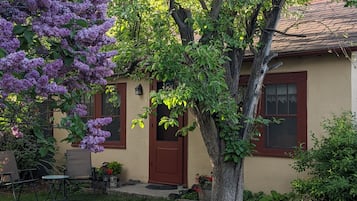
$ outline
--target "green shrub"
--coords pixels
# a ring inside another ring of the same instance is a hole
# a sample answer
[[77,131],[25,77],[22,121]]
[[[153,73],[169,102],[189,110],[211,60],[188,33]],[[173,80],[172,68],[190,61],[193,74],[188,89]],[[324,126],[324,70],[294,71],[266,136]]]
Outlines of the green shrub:
[[[46,137],[46,140],[39,139],[36,135],[30,132],[24,134],[23,138],[16,138],[10,134],[6,134],[0,137],[0,151],[10,150],[14,151],[17,163],[19,169],[36,168],[40,171],[39,173],[40,175],[47,174],[54,168],[54,163],[55,161],[53,157],[55,152],[55,141],[50,137]],[[44,147],[47,150],[44,153]],[[46,141],[46,144],[42,143]]]
[[[35,104],[35,103],[24,106],[20,101],[16,101],[17,97],[13,95],[13,102],[8,102],[6,108],[0,108],[0,151],[10,150],[14,151],[17,163],[19,169],[34,168],[39,169],[39,176],[47,173],[49,169],[53,169],[55,149],[55,140],[52,133],[52,121],[51,113],[53,112],[48,109],[49,102],[43,102],[39,105]],[[15,125],[23,135],[15,137],[11,129]]]
[[292,192],[282,194],[272,190],[270,194],[266,194],[262,192],[254,193],[250,192],[252,191],[245,190],[244,193],[243,200],[246,201],[300,201],[302,200],[301,197]]
[[306,179],[297,179],[292,182],[293,189],[298,193],[309,197],[313,200],[350,201],[357,199],[357,125],[355,116],[351,113],[346,112],[339,116],[334,115],[332,119],[324,121],[322,126],[328,135],[320,139],[313,137],[314,144],[313,148],[307,151],[297,150],[294,157],[295,161],[292,167],[299,172],[308,171],[310,177]]

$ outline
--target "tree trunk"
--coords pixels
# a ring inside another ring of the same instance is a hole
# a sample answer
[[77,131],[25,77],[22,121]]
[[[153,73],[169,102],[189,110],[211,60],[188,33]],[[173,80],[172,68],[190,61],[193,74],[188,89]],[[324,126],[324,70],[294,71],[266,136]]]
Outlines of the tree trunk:
[[223,140],[219,138],[219,132],[216,126],[213,118],[207,113],[201,113],[202,109],[201,111],[198,107],[191,110],[194,114],[198,123],[205,144],[213,166],[213,183],[212,188],[211,201],[243,201],[243,193],[244,189],[243,180],[244,178],[243,173],[243,166],[244,158],[239,163],[229,162],[224,162],[224,152],[225,148]]
[[244,159],[238,164],[231,162],[228,163],[223,161],[219,164],[215,164],[213,168],[213,179],[212,194],[211,201],[218,201],[216,200],[225,201],[243,201],[243,193],[244,189],[243,182],[243,163]]

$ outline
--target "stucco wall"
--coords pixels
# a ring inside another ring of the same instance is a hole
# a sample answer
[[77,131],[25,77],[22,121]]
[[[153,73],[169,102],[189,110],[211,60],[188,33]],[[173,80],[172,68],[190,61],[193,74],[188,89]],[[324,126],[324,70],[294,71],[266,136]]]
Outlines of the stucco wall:
[[[351,87],[351,62],[347,59],[331,54],[327,56],[300,57],[293,59],[283,59],[284,65],[273,72],[290,72],[307,71],[307,109],[308,135],[308,146],[311,147],[311,132],[316,133],[318,136],[322,134],[320,124],[323,119],[330,116],[333,113],[339,113],[344,110],[350,110],[352,99],[357,97],[352,97],[351,90],[357,90],[357,86]],[[120,80],[120,82],[127,82],[127,118],[126,149],[107,149],[102,153],[92,154],[93,162],[94,166],[99,167],[103,161],[110,161],[115,160],[123,163],[123,174],[121,179],[125,180],[130,179],[138,179],[144,182],[148,182],[149,146],[149,132],[148,119],[145,123],[145,129],[136,128],[131,129],[131,120],[142,111],[143,107],[148,106],[149,102],[149,82],[143,81]],[[254,191],[265,191],[276,190],[280,192],[285,192],[290,191],[290,181],[298,176],[290,166],[291,159],[283,158],[261,157],[251,157],[246,159],[245,164],[245,181],[246,189]],[[210,163],[207,152],[198,129],[188,135],[188,166],[187,175],[188,185],[191,186],[195,181],[195,174],[209,174],[211,170]],[[58,162],[63,162],[63,156],[66,149],[72,148],[69,144],[63,143],[59,143],[59,151],[57,156]],[[140,82],[143,87],[144,95],[140,96],[135,95],[134,89]],[[55,129],[55,137],[60,140],[64,134],[62,130]],[[193,121],[193,116],[189,113],[189,121]]]
[[[111,149],[107,148],[103,153],[92,153],[92,163],[94,167],[100,167],[103,161],[117,161],[123,164],[123,172],[120,178],[125,181],[129,179],[133,179],[140,180],[146,183],[148,179],[149,137],[149,126],[148,119],[144,122],[146,126],[142,129],[138,127],[131,129],[131,120],[137,117],[137,114],[142,113],[144,107],[148,106],[149,100],[149,81],[142,81],[120,80],[120,82],[127,82],[127,88],[126,90],[127,94],[126,141],[126,149]],[[58,153],[56,157],[59,164],[63,163],[65,150],[69,149],[73,149],[69,143],[61,143],[59,139],[63,139],[66,133],[62,130],[56,129],[54,133],[56,138],[58,141]],[[135,95],[135,88],[140,82],[143,87],[143,95],[141,96]],[[57,117],[61,114],[55,113]]]
[[[307,71],[307,115],[308,147],[312,147],[311,138],[311,133],[315,133],[317,137],[324,134],[321,128],[321,123],[323,119],[330,117],[333,113],[338,114],[346,110],[351,110],[351,62],[345,58],[337,57],[333,54],[326,56],[299,57],[294,59],[283,59],[284,65],[278,69],[272,72],[290,72]],[[291,190],[290,185],[291,181],[299,176],[291,167],[292,160],[285,158],[261,157],[251,157],[246,159],[245,168],[245,184],[247,189],[254,191],[260,191],[269,192],[272,190],[276,190],[280,192],[287,192]]]

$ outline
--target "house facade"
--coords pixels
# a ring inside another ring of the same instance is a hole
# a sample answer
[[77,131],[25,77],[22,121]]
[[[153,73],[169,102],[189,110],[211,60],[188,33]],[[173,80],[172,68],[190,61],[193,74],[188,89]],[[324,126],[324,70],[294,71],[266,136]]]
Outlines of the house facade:
[[[310,149],[312,145],[312,132],[318,137],[325,135],[321,127],[321,122],[333,114],[339,114],[344,111],[357,111],[357,50],[355,42],[357,38],[357,18],[353,14],[355,8],[344,8],[343,4],[329,3],[322,1],[317,1],[305,8],[305,17],[296,21],[289,19],[283,19],[278,30],[285,30],[290,35],[297,35],[298,37],[277,34],[273,43],[273,49],[279,53],[277,60],[283,62],[283,66],[270,72],[265,79],[262,97],[259,106],[260,115],[268,118],[273,117],[284,118],[283,122],[278,125],[273,125],[263,131],[253,156],[246,158],[245,163],[245,188],[254,191],[266,191],[275,190],[279,192],[287,192],[291,190],[290,183],[294,178],[306,176],[297,174],[291,167],[292,159],[287,155],[297,144],[302,144]],[[144,111],[143,107],[148,107],[150,103],[150,91],[156,90],[170,83],[159,83],[142,80],[138,81],[127,79],[121,79],[111,85],[117,88],[119,96],[120,107],[116,109],[107,104],[108,96],[99,94],[85,102],[91,109],[89,117],[112,116],[114,124],[109,129],[113,131],[112,136],[105,145],[105,151],[100,153],[92,153],[92,165],[99,168],[104,161],[117,161],[123,164],[123,172],[120,179],[124,181],[131,179],[152,183],[178,184],[190,187],[195,181],[196,174],[210,174],[212,168],[210,162],[207,151],[198,128],[191,132],[185,137],[175,137],[170,135],[176,130],[165,131],[157,125],[159,115],[165,115],[165,108],[158,108],[157,115],[144,120],[145,128],[131,128],[131,121]],[[65,150],[76,148],[69,144],[59,142],[66,136],[65,130],[55,129],[53,134],[58,141],[58,149],[57,160],[60,164],[64,159]],[[193,115],[189,113],[180,120],[181,125],[194,121]],[[139,96],[135,89],[141,84],[143,93]],[[59,120],[62,114],[54,113],[55,119]],[[248,57],[246,63],[247,69],[250,61]],[[242,87],[246,77],[242,76]]]

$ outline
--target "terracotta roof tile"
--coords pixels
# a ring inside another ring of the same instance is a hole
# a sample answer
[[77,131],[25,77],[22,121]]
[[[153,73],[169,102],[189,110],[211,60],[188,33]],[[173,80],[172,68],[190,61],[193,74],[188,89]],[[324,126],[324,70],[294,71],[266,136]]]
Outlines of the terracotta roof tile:
[[[337,3],[326,0],[319,0],[317,1],[313,1],[309,6],[298,8],[304,12],[303,17],[299,19],[287,18],[282,18],[277,29],[280,31],[286,31],[287,34],[293,34],[304,35],[307,37],[296,37],[283,35],[276,33],[273,39],[272,48],[275,51],[282,53],[291,53],[315,51],[325,51],[327,52],[332,49],[338,49],[342,47],[357,47],[357,8],[344,7],[344,2]],[[294,10],[299,9],[297,8],[291,8]]]

